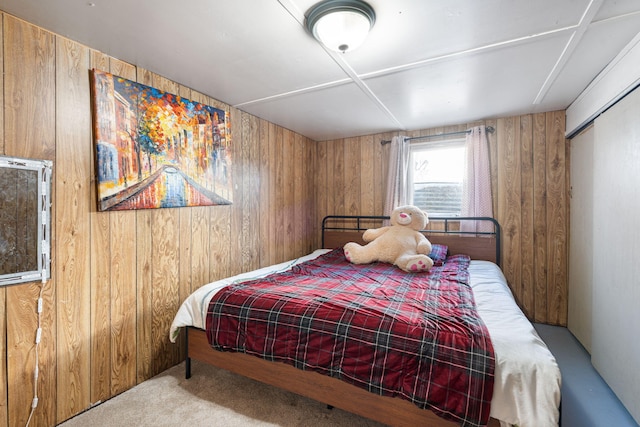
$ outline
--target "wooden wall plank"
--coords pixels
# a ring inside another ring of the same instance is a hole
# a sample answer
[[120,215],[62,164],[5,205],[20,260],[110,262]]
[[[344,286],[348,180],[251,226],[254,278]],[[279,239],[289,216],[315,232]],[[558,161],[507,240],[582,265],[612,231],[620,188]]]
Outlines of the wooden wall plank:
[[[3,31],[4,83],[4,149],[6,155],[33,158],[55,160],[55,37],[50,33],[8,15],[4,15]],[[9,425],[24,425],[28,418],[33,396],[34,349],[34,338],[37,327],[36,309],[40,288],[36,283],[9,287],[6,292],[7,340],[7,353],[8,405]],[[40,365],[38,383],[40,400],[32,421],[36,425],[54,425],[56,421],[56,332],[55,276],[52,270],[52,278],[45,287],[43,295],[42,331],[40,347]],[[55,212],[52,212],[52,233],[55,237]],[[52,260],[56,257],[55,248],[52,244]],[[58,170],[54,162],[53,180]]]
[[178,283],[179,274],[178,269],[179,258],[177,244],[179,231],[178,224],[178,209],[156,209],[153,214],[152,278],[152,328],[151,332],[153,361],[152,374],[155,375],[174,365],[168,334],[171,322],[179,304]]
[[389,166],[390,144],[385,144],[384,146],[379,142],[384,141],[390,141],[396,133],[387,132],[373,137],[376,155],[375,160],[375,172],[374,176],[375,188],[375,213],[384,213],[384,205],[386,198],[387,179]]
[[251,270],[259,268],[261,263],[260,254],[260,248],[261,244],[260,235],[261,212],[260,205],[260,162],[259,158],[261,142],[260,139],[260,120],[254,116],[250,116],[250,125],[251,143],[249,153],[249,186],[248,186],[250,201],[249,209],[250,231],[249,246],[250,244],[250,258],[248,268]]
[[55,38],[53,34],[8,15],[5,15],[4,26],[4,83],[5,97],[4,123],[5,151],[6,155],[55,160]]
[[137,351],[136,378],[139,383],[153,376],[152,368],[153,364],[152,345],[152,282],[152,249],[153,245],[152,236],[153,229],[151,212],[146,210],[136,212],[136,258],[137,262],[136,277],[136,343]]
[[240,150],[240,160],[235,163],[238,168],[240,164],[243,169],[237,171],[239,179],[238,188],[241,195],[241,203],[233,209],[237,214],[239,221],[239,229],[240,233],[236,235],[237,239],[232,244],[239,244],[237,251],[240,256],[234,266],[238,273],[249,269],[251,253],[250,243],[251,223],[250,213],[251,197],[249,189],[250,185],[251,166],[250,162],[251,140],[253,136],[251,132],[250,115],[241,111],[241,131],[243,143]]
[[[89,52],[87,48],[67,39],[57,37],[56,50],[56,165],[59,171],[66,171],[55,179],[57,201],[56,206],[56,227],[60,237],[55,240],[59,267],[56,271],[57,315],[57,417],[59,423],[90,406],[90,344],[85,338],[90,333],[90,236],[89,197],[91,193],[91,151],[82,148],[84,142],[90,138],[91,121],[87,72],[89,64]],[[73,116],[73,121],[64,119]],[[69,300],[77,303],[68,304]],[[79,133],[78,125],[83,131]]]
[[488,120],[483,122],[485,126],[490,126],[494,129],[494,133],[488,133],[487,135],[489,146],[490,165],[491,175],[491,181],[493,204],[493,212],[495,217],[498,210],[497,203],[497,194],[498,192],[497,187],[498,165],[498,160],[497,137],[495,129],[497,129],[497,120]]
[[191,270],[191,293],[199,287],[209,282],[210,278],[210,259],[209,255],[210,241],[210,214],[212,209],[208,207],[195,207],[191,209],[192,213],[191,222],[191,245],[192,249],[190,266]]
[[[328,155],[327,149],[329,144],[327,143],[315,143],[315,182],[316,182],[314,191],[316,195],[315,201],[316,205],[315,223],[320,226],[324,217],[328,214],[329,210],[328,201],[327,197],[330,193],[328,186],[329,182]],[[321,238],[319,229],[316,234],[319,239]]]
[[533,181],[534,207],[534,236],[533,247],[534,255],[533,266],[535,299],[534,304],[534,313],[527,313],[534,321],[543,322],[547,316],[547,288],[547,191],[546,187],[547,173],[547,156],[546,122],[545,113],[533,115],[534,126],[533,141],[533,151],[534,173]]
[[136,213],[132,211],[109,213],[111,235],[109,246],[110,250],[109,263],[111,271],[109,340],[110,358],[110,388],[109,397],[121,393],[137,384],[137,369],[135,361],[137,348],[135,311],[131,308],[136,307],[136,300],[137,296],[135,284],[130,278],[136,277],[136,240],[131,237],[136,236],[137,222]]
[[260,173],[259,156],[260,150],[260,129],[257,117],[249,115],[249,149],[247,161],[247,168],[245,168],[245,177],[248,178],[246,188],[249,201],[246,212],[244,212],[248,228],[248,235],[245,240],[249,248],[247,264],[247,270],[254,270],[260,266],[260,200],[259,196],[260,192]]
[[295,136],[291,130],[283,129],[283,149],[282,153],[283,159],[283,184],[282,188],[284,200],[285,214],[283,218],[283,226],[285,239],[284,242],[284,257],[282,261],[291,259],[295,257],[295,230],[294,226],[295,216],[295,185],[294,180],[295,178],[291,160],[294,155],[294,150]]
[[520,227],[521,241],[521,251],[520,255],[521,263],[521,296],[520,294],[521,307],[525,313],[530,314],[534,312],[535,288],[533,272],[534,262],[534,201],[533,184],[534,180],[533,161],[533,121],[531,115],[527,115],[520,118],[521,179],[521,223]]
[[279,209],[281,205],[277,204],[278,185],[277,180],[277,175],[278,171],[276,167],[277,163],[276,159],[277,133],[277,128],[273,123],[269,123],[268,140],[268,165],[269,187],[268,212],[269,224],[268,257],[266,261],[266,265],[271,265],[277,263],[277,231],[276,227]]
[[243,238],[246,226],[243,211],[245,201],[244,172],[245,162],[248,155],[248,143],[244,138],[249,135],[248,126],[249,128],[248,115],[234,108],[231,112],[231,121],[236,124],[231,138],[233,142],[232,153],[233,151],[233,169],[232,173],[234,190],[233,195],[233,204],[230,208],[230,230],[222,237],[228,242],[227,251],[229,260],[233,260],[227,264],[228,275],[234,275],[240,273],[243,269],[246,259],[243,253]]
[[223,206],[212,209],[209,233],[210,238],[209,247],[210,276],[209,281],[215,281],[232,275],[229,268],[231,262],[230,245],[229,239],[230,237],[230,228],[232,211],[230,206]]
[[351,166],[344,169],[345,194],[344,192],[346,215],[357,215],[361,209],[361,193],[362,161],[359,141],[359,137],[344,139],[344,163]]
[[262,267],[269,265],[269,253],[270,225],[269,221],[270,215],[270,207],[269,202],[271,194],[270,160],[269,153],[269,123],[264,120],[259,120],[258,139],[259,143],[258,152],[258,164],[257,164],[259,176],[258,203],[260,212],[259,229],[259,238],[260,242],[259,249],[259,257],[260,261],[259,266]]
[[548,311],[546,319],[549,323],[566,325],[567,319],[567,313],[568,301],[566,297],[566,289],[568,269],[566,260],[568,256],[568,226],[567,203],[566,162],[567,142],[564,136],[565,112],[551,112],[546,114],[547,148],[547,208],[548,256],[547,261],[548,269],[547,302]]
[[[90,213],[90,238],[91,269],[90,278],[91,296],[90,300],[91,318],[91,366],[90,373],[91,387],[90,400],[91,404],[108,399],[111,395],[111,336],[110,332],[111,316],[110,306],[111,298],[110,236],[111,232],[109,214],[98,212],[97,207],[97,188],[94,147],[92,143],[91,148],[91,191],[89,203]],[[95,51],[91,51],[90,67],[102,70],[109,71],[109,56]]]
[[284,129],[279,127],[276,130],[273,162],[273,166],[275,170],[275,191],[274,198],[277,211],[273,219],[274,223],[275,237],[274,241],[275,245],[274,256],[275,256],[274,263],[285,261],[285,225],[287,208],[285,204],[285,191],[284,187],[285,183],[284,171],[286,163],[284,156]]
[[317,143],[310,139],[304,138],[305,148],[306,179],[305,196],[306,204],[304,209],[306,213],[305,226],[305,235],[304,240],[307,245],[304,249],[304,252],[310,252],[320,247],[320,238],[317,232],[318,224],[316,220],[317,209],[316,202],[316,180],[317,176],[314,168],[316,164],[315,158],[316,154],[316,148]]
[[[136,306],[137,293],[136,288],[132,283],[131,277],[137,277],[136,261],[137,249],[135,236],[137,228],[137,214],[133,211],[114,211],[101,213],[109,217],[109,246],[108,267],[111,271],[110,284],[110,301],[109,354],[110,366],[109,397],[118,394],[137,384],[137,376],[136,355],[137,347],[136,332],[137,328],[135,314],[132,308]],[[111,60],[109,64],[109,71],[115,75],[135,81],[137,77],[135,67],[122,61]]]
[[360,154],[359,153],[361,167],[360,180],[360,189],[358,211],[361,214],[371,215],[375,210],[375,193],[374,183],[376,146],[380,146],[379,141],[374,143],[373,135],[363,136],[358,138],[358,142]]
[[[332,147],[333,150],[332,157],[329,161],[329,172],[333,178],[333,188],[338,189],[345,189],[345,176],[344,172],[345,168],[344,141],[343,139],[338,139],[333,142]],[[344,191],[336,193],[334,190],[333,199],[331,202],[335,214],[342,215],[346,215],[347,211],[345,205],[345,196]]]
[[[152,209],[152,231],[153,235],[152,258],[152,329],[151,333],[153,362],[152,374],[156,375],[174,365],[177,361],[173,360],[173,346],[169,340],[169,330],[173,317],[181,302],[179,298],[179,236],[181,232],[179,228],[179,209]],[[179,93],[179,85],[161,76],[153,74],[152,86],[160,90],[174,94]]]
[[240,251],[242,255],[242,260],[241,271],[248,271],[258,268],[259,263],[258,254],[259,220],[260,216],[258,206],[259,200],[257,192],[257,187],[259,180],[259,170],[256,155],[259,151],[258,136],[259,138],[257,118],[246,113],[242,113],[242,131],[243,137],[242,162],[243,166],[242,175],[242,191],[243,195],[242,204],[242,225],[241,246]]
[[293,160],[290,164],[293,170],[293,205],[294,209],[292,209],[293,223],[294,229],[292,234],[296,237],[293,244],[296,255],[304,252],[304,242],[297,237],[305,235],[305,227],[304,229],[305,215],[305,182],[304,178],[306,167],[304,160],[304,151],[303,138],[300,134],[295,134],[293,144]]
[[[521,219],[521,179],[520,168],[521,164],[520,157],[520,117],[506,119],[499,122],[498,127],[498,215],[502,228],[502,241],[503,257],[502,268],[508,281],[511,285],[516,301],[521,302],[522,291],[521,286],[521,265],[519,261],[519,256],[521,249],[520,233]],[[517,254],[517,256],[504,257],[504,254]]]
[[131,278],[137,275],[136,263],[137,247],[135,236],[137,228],[137,217],[134,211],[109,213],[110,225],[110,255],[111,281],[110,304],[110,355],[111,367],[110,396],[121,393],[137,384],[137,367],[135,361],[137,348],[135,311],[131,309],[136,306],[137,292]]
[[[136,327],[137,362],[136,375],[138,383],[150,378],[154,375],[153,368],[152,320],[153,306],[153,268],[154,264],[152,258],[154,221],[151,210],[136,211],[136,290]],[[138,67],[136,71],[136,82],[153,86],[152,75],[148,70]]]

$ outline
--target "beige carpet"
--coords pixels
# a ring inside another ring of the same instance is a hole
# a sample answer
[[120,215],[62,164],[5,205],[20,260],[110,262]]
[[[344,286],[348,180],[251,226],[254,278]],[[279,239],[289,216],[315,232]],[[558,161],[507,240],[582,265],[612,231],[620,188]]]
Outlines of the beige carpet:
[[61,424],[62,427],[135,426],[185,426],[189,427],[210,426],[282,426],[293,427],[346,426],[381,427],[382,425],[338,409],[329,409],[323,404],[237,375],[193,360],[191,379],[185,379],[184,362],[133,388]]

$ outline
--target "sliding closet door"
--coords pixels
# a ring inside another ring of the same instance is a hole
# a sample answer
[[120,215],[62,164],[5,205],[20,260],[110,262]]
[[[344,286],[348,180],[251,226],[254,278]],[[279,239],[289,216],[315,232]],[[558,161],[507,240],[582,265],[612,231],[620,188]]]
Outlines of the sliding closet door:
[[589,352],[591,352],[592,322],[593,268],[593,238],[594,230],[593,217],[594,195],[593,191],[594,147],[594,139],[595,135],[594,126],[589,127],[571,140],[570,163],[570,228],[568,306],[568,328]]
[[637,421],[640,421],[640,340],[638,336],[640,329],[640,90],[635,90],[598,118],[595,123],[594,168],[594,254],[593,258],[594,266],[592,360],[593,364]]

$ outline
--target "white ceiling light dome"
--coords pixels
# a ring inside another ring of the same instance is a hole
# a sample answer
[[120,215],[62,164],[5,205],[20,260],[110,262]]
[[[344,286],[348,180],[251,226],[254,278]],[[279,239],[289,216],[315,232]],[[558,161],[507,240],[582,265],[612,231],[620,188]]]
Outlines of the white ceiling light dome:
[[319,41],[330,50],[343,53],[356,49],[364,42],[368,33],[375,23],[375,12],[369,4],[360,0],[325,0],[313,6],[306,14],[306,26],[309,32]]

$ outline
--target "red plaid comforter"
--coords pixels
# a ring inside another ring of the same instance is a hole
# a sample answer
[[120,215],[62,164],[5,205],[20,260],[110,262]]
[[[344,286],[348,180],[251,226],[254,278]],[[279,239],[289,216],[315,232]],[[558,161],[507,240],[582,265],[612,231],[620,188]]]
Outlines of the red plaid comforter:
[[301,369],[315,371],[335,377],[380,395],[397,396],[411,401],[422,408],[428,408],[443,418],[458,422],[462,426],[481,426],[488,422],[493,386],[494,359],[493,350],[486,328],[477,313],[472,291],[468,284],[469,257],[463,256],[449,257],[443,266],[433,267],[428,273],[410,274],[384,262],[357,266],[346,261],[342,249],[337,249],[315,259],[295,266],[289,271],[264,278],[231,285],[218,292],[210,302],[207,319],[207,337],[215,349],[247,353],[269,360],[285,362]]

